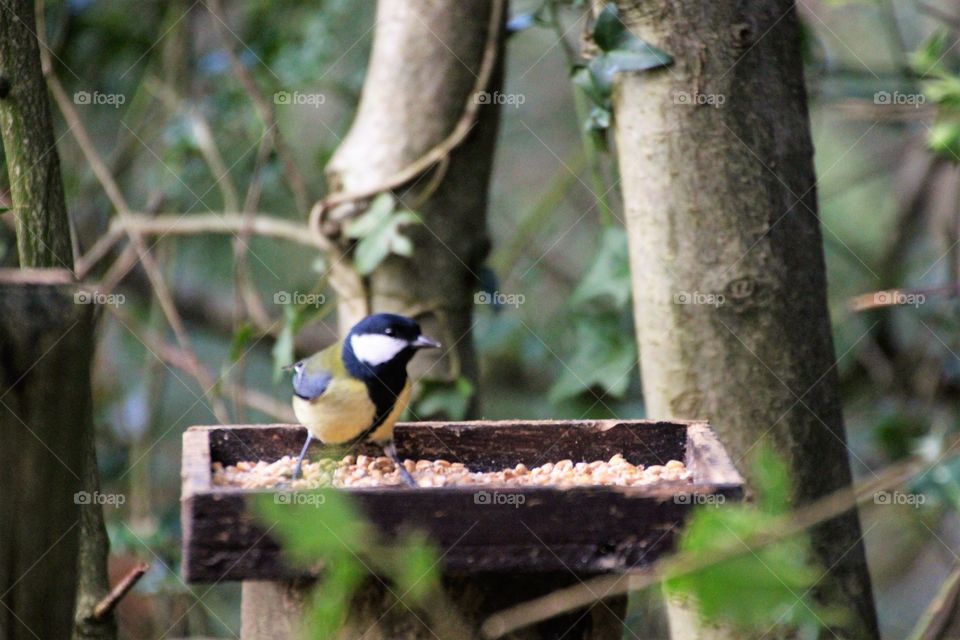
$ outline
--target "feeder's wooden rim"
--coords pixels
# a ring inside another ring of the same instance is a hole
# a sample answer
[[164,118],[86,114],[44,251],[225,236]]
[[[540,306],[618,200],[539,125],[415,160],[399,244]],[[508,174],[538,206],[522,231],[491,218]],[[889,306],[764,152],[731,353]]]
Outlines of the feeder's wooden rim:
[[[580,574],[621,573],[648,564],[672,547],[683,522],[696,504],[715,504],[743,498],[742,480],[706,422],[633,420],[507,421],[401,423],[396,430],[398,448],[415,456],[443,458],[481,467],[549,459],[595,460],[621,451],[627,459],[640,458],[646,464],[664,463],[668,456],[683,460],[692,472],[693,483],[664,482],[636,488],[604,484],[567,487],[481,484],[434,487],[376,486],[333,489],[352,497],[377,529],[391,536],[407,527],[423,529],[443,552],[446,572],[453,574],[499,573],[506,575],[573,571]],[[263,495],[278,498],[291,491],[285,488],[248,489],[213,485],[212,459],[227,464],[256,459],[271,460],[299,451],[306,431],[297,424],[196,426],[183,433],[184,456],[182,469],[183,575],[188,582],[219,582],[223,580],[278,580],[317,576],[315,569],[289,564],[281,543],[272,538],[252,513],[252,503]],[[524,500],[494,505],[476,498],[483,492],[523,496]],[[692,498],[697,494],[718,496],[713,502]],[[371,454],[377,447],[364,445],[357,453]]]
[[[645,428],[685,428],[687,433],[686,463],[693,476],[693,483],[665,482],[644,486],[626,486],[606,485],[572,486],[488,484],[427,487],[385,486],[336,488],[347,493],[367,493],[381,491],[403,493],[426,491],[456,495],[481,491],[487,488],[529,494],[547,494],[555,491],[591,493],[595,490],[612,491],[630,496],[671,499],[679,493],[738,493],[742,491],[744,481],[707,422],[700,420],[620,420],[607,419],[563,421],[564,428],[603,432],[620,425]],[[218,431],[238,431],[275,429],[306,430],[302,425],[282,423],[191,426],[183,434],[182,486],[181,501],[199,493],[214,493],[225,496],[271,494],[287,490],[280,488],[247,489],[213,484],[212,459],[209,434]],[[397,423],[397,432],[441,429],[450,432],[495,428],[505,429],[539,426],[556,427],[556,420],[480,420],[472,421]]]

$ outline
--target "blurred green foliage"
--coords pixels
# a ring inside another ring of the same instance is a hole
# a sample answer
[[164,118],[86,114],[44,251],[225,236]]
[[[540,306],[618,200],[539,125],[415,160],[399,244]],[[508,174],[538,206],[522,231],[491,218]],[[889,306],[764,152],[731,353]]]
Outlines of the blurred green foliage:
[[[952,4],[873,0],[800,4],[816,156],[820,206],[841,386],[855,472],[868,478],[871,469],[919,450],[941,455],[958,426],[960,327],[956,297],[930,295],[924,304],[850,313],[846,302],[855,295],[890,287],[932,287],[957,281],[955,167],[960,148],[957,28]],[[524,305],[477,308],[474,332],[484,374],[478,390],[460,381],[425,389],[414,414],[460,416],[478,391],[486,418],[643,418],[629,295],[629,273],[616,168],[596,130],[610,126],[608,80],[626,55],[626,65],[664,65],[669,59],[631,39],[608,8],[592,30],[602,61],[584,64],[575,49],[584,25],[585,2],[515,1],[510,10],[520,19],[507,47],[504,91],[527,96],[521,108],[503,108],[488,220],[497,272],[492,289],[526,296]],[[191,214],[223,209],[222,180],[231,180],[242,197],[253,183],[260,189],[258,212],[302,221],[275,153],[258,158],[265,127],[234,75],[206,5],[174,1],[71,0],[46,5],[46,22],[56,70],[69,92],[123,93],[123,105],[77,105],[79,113],[135,210]],[[190,376],[159,361],[134,333],[146,329],[174,342],[141,274],[135,271],[122,284],[130,326],[104,314],[95,366],[98,437],[105,489],[129,495],[126,506],[107,513],[115,554],[150,559],[155,567],[138,588],[155,596],[154,627],[142,637],[194,633],[229,636],[239,627],[236,586],[223,585],[195,594],[179,581],[179,437],[186,426],[215,422],[202,390]],[[327,262],[312,249],[257,237],[250,238],[250,276],[275,326],[270,337],[235,315],[234,239],[226,235],[150,240],[175,296],[186,311],[191,338],[203,363],[231,380],[288,402],[287,381],[274,377],[278,367],[294,361],[297,337],[332,338],[333,298],[321,306],[273,303],[277,292],[329,293],[320,279]],[[225,4],[234,48],[269,100],[279,91],[323,94],[323,105],[273,105],[283,133],[314,197],[324,189],[323,167],[346,132],[359,100],[375,18],[375,2],[239,0]],[[956,533],[956,465],[949,463],[924,476],[914,489],[931,498],[926,508],[868,505],[863,514],[885,636],[904,637],[929,599],[960,541]],[[112,208],[63,122],[58,122],[58,145],[72,218],[81,248],[88,249],[110,224]],[[760,509],[726,519],[711,510],[692,535],[691,547],[709,550],[714,529],[743,534],[767,514]],[[191,112],[206,118],[229,173],[217,176],[207,164]],[[897,115],[872,100],[876,92],[897,90],[928,99],[915,113]],[[369,241],[362,270],[403,245],[402,227]],[[173,111],[156,99],[149,80],[175,91],[184,107]],[[0,260],[11,263],[13,236],[0,224]],[[185,622],[170,627],[168,612],[199,603]],[[263,422],[271,417],[233,407],[238,421]],[[791,560],[775,553],[768,560],[778,572],[794,570]],[[357,576],[345,570],[339,580],[342,602]],[[928,141],[936,152],[930,169],[922,168]],[[810,576],[797,565],[797,584],[798,589]],[[401,569],[393,579],[409,585]]]
[[420,533],[408,532],[395,541],[384,543],[351,501],[343,493],[332,490],[262,495],[256,500],[254,508],[264,526],[281,540],[291,562],[297,566],[320,568],[320,578],[312,589],[307,610],[307,628],[304,636],[312,638],[331,638],[343,627],[352,597],[366,580],[385,578],[395,585],[399,600],[407,606],[421,607],[429,602],[429,596],[439,588],[440,557],[433,545]]
[[763,530],[768,530],[773,522],[789,510],[790,486],[786,467],[769,448],[759,447],[753,459],[755,502],[732,505],[715,504],[699,507],[686,527],[679,549],[695,558],[711,559],[718,551],[742,545],[747,549],[746,553],[696,572],[668,578],[665,584],[668,592],[674,597],[694,598],[707,620],[732,624],[746,632],[759,630],[769,633],[777,629],[777,637],[817,638],[822,627],[840,622],[839,612],[816,603],[811,594],[823,571],[814,566],[808,536],[800,535],[754,550],[744,541]]

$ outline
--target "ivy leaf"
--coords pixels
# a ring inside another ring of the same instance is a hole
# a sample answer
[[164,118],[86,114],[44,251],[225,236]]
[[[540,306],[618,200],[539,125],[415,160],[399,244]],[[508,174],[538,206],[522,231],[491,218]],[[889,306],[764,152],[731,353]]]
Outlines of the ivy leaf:
[[607,4],[598,16],[593,33],[593,39],[601,50],[606,53],[625,53],[629,52],[638,53],[658,58],[661,62],[655,66],[664,66],[672,62],[672,57],[668,54],[637,37],[626,27],[619,15],[617,5],[611,2]]
[[632,337],[632,332],[624,331],[618,314],[603,314],[584,317],[577,323],[575,331],[576,343],[574,354],[562,371],[549,393],[550,400],[555,403],[570,398],[596,387],[615,397],[623,397],[628,387],[636,361],[636,346]]
[[359,239],[367,236],[373,233],[386,222],[395,208],[394,198],[388,193],[381,193],[373,200],[368,208],[359,216],[348,223],[345,230],[345,235],[350,238]]
[[601,93],[607,96],[611,95],[615,74],[621,72],[635,72],[644,71],[666,66],[672,62],[672,56],[650,45],[644,44],[644,48],[637,50],[616,50],[604,53],[593,58],[588,65],[594,84]]
[[602,299],[609,299],[617,310],[626,307],[631,295],[631,281],[626,233],[622,228],[610,225],[604,228],[595,260],[573,293],[570,301],[573,306],[580,306],[587,302]]
[[391,253],[409,258],[413,251],[412,241],[401,233],[401,226],[420,223],[422,219],[415,213],[407,210],[395,211],[393,198],[388,194],[380,194],[371,204],[367,211],[347,225],[345,232],[349,238],[359,239],[354,251],[354,265],[360,275],[370,275]]
[[597,106],[609,106],[609,95],[602,92],[594,83],[593,77],[589,69],[585,66],[578,66],[573,69],[571,76],[571,80],[576,87],[583,91],[586,96]]
[[416,414],[422,418],[442,415],[451,420],[461,420],[465,418],[472,398],[474,394],[474,388],[468,379],[461,377],[453,382],[426,380],[421,381],[421,391],[416,404]]

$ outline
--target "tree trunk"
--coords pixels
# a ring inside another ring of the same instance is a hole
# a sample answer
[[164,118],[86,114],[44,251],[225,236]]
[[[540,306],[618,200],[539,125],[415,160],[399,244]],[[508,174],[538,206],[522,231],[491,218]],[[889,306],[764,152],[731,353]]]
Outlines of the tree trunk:
[[41,68],[32,0],[10,0],[0,7],[0,131],[6,156],[16,226],[21,267],[52,267],[73,269],[73,259],[69,228],[48,97]]
[[[356,192],[374,188],[421,157],[452,133],[476,84],[484,54],[494,3],[451,0],[380,1],[374,43],[361,102],[353,126],[327,167],[332,191]],[[462,145],[454,149],[442,180],[435,185],[436,169],[394,191],[402,206],[419,211],[424,223],[405,229],[414,246],[412,259],[390,256],[371,276],[358,284],[353,292],[338,291],[339,328],[342,334],[367,313],[389,311],[418,317],[427,333],[441,340],[450,352],[440,363],[423,354],[414,359],[413,374],[431,369],[431,377],[449,381],[463,376],[475,383],[478,371],[471,333],[473,298],[478,273],[490,248],[486,230],[487,193],[497,129],[497,105],[488,103],[479,110],[479,119]],[[502,608],[575,581],[574,575],[444,576],[446,598],[458,608],[462,618],[476,630],[485,617]],[[414,615],[377,581],[369,581],[354,598],[345,627],[345,637],[405,639],[435,638],[422,611]],[[303,598],[296,588],[278,583],[244,583],[244,640],[259,638],[279,640],[276,630],[296,629]],[[615,598],[592,608],[518,633],[515,638],[611,638],[620,636],[625,599]],[[488,94],[500,89],[502,38],[502,23],[497,36],[498,62]],[[281,615],[286,618],[265,631],[263,616],[275,619]]]
[[[617,148],[624,195],[634,289],[633,298],[646,404],[650,418],[708,418],[742,471],[744,457],[764,439],[789,465],[796,505],[808,502],[851,483],[826,296],[826,285],[797,16],[790,0],[761,1],[635,0],[621,2],[625,22],[639,38],[674,55],[671,68],[620,78],[614,97]],[[858,517],[854,510],[811,531],[815,552],[826,573],[816,589],[818,599],[849,612],[849,625],[833,630],[842,637],[877,638],[878,629]],[[698,632],[679,625],[681,616],[672,616],[673,637],[694,637]]]
[[[489,1],[464,3],[453,0],[413,0],[406,2],[381,1],[378,5],[375,38],[362,96],[353,125],[326,168],[332,192],[356,192],[377,186],[421,157],[453,131],[474,89],[484,56],[493,4]],[[452,380],[462,376],[476,384],[478,371],[471,330],[474,289],[489,248],[486,225],[487,193],[498,123],[497,104],[484,104],[479,111],[478,120],[464,144],[454,149],[441,182],[429,193],[439,170],[435,167],[394,192],[403,207],[417,210],[424,223],[404,229],[414,246],[412,259],[392,255],[351,295],[338,292],[339,323],[342,334],[367,313],[387,311],[418,317],[427,333],[442,341],[447,356],[428,351],[414,359],[414,371],[430,371],[431,379]],[[497,66],[488,94],[500,87],[502,36],[497,38]]]
[[[2,332],[3,396],[10,394],[11,403],[0,406],[6,446],[0,464],[13,475],[3,485],[13,494],[0,511],[8,524],[9,543],[0,546],[11,555],[0,575],[0,589],[11,588],[2,600],[13,621],[0,622],[0,635],[10,630],[10,637],[26,636],[26,628],[42,637],[112,640],[117,632],[111,611],[95,618],[94,607],[109,591],[107,564],[109,544],[103,519],[93,428],[90,370],[93,354],[94,304],[77,304],[72,273],[74,258],[49,100],[42,70],[33,1],[12,0],[0,8],[0,128],[8,170],[20,265],[29,272],[3,274],[3,297]],[[42,563],[34,551],[61,536],[65,537]],[[31,581],[14,582],[20,574],[10,575],[35,559]],[[31,270],[53,267],[53,272]]]

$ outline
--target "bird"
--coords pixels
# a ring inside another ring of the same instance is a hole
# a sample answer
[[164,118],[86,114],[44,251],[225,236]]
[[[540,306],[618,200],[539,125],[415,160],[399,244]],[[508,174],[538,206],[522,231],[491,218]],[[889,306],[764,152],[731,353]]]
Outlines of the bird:
[[327,444],[355,444],[366,441],[380,444],[387,456],[394,460],[406,485],[417,486],[399,459],[393,439],[394,425],[409,403],[411,392],[411,382],[407,372],[407,365],[419,350],[441,348],[440,343],[422,334],[420,325],[409,317],[387,313],[378,313],[366,317],[354,325],[344,339],[311,356],[293,364],[293,408],[298,421],[307,428],[308,436],[294,467],[293,480],[299,478],[302,472],[302,462],[313,438]]

